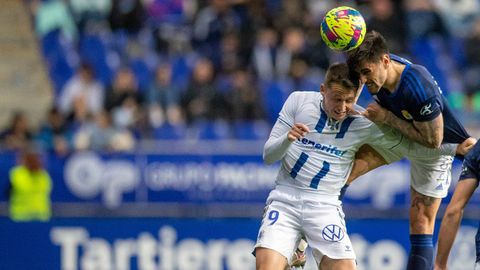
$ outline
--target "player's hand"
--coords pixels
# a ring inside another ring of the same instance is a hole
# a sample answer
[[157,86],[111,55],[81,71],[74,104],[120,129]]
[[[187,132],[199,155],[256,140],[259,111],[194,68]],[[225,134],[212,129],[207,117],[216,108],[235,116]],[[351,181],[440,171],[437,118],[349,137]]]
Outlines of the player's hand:
[[475,145],[477,141],[475,138],[471,137],[467,138],[467,139],[457,146],[456,153],[457,155],[461,155],[463,156],[467,154],[470,150]]
[[374,102],[369,104],[365,111],[361,114],[365,116],[365,117],[373,122],[378,123],[384,123],[387,121],[388,113],[389,113],[385,108],[381,107],[378,103]]
[[362,115],[362,112],[360,112],[352,108],[351,109],[347,109],[347,115],[351,116],[358,115]]
[[288,133],[288,137],[287,135],[289,141],[294,141],[298,139],[302,138],[309,132],[310,132],[309,128],[304,124],[300,123],[296,123],[290,130]]

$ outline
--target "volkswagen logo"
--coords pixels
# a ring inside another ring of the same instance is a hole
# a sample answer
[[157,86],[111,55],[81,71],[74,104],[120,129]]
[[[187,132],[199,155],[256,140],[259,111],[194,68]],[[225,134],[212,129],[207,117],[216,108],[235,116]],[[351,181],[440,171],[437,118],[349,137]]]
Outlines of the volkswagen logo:
[[334,224],[330,224],[325,227],[322,232],[322,236],[324,240],[332,242],[336,242],[341,241],[344,237],[345,234],[340,226]]

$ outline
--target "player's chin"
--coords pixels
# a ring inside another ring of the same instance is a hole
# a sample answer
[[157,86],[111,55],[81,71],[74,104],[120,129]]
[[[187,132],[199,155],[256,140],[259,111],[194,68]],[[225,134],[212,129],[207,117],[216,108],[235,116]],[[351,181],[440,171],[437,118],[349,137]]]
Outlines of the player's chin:
[[338,121],[341,121],[347,117],[347,112],[343,112],[341,113],[334,113],[333,118]]

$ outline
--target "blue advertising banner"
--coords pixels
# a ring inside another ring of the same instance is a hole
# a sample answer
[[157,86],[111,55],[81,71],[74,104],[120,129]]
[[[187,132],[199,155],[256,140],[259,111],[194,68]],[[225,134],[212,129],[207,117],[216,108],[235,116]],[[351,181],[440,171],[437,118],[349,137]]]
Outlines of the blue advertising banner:
[[[47,223],[14,223],[5,218],[0,219],[0,269],[73,270],[105,269],[120,270],[134,269],[151,270],[157,269],[174,270],[247,270],[255,268],[254,258],[251,254],[256,238],[260,219],[131,219],[57,218]],[[381,270],[404,270],[408,255],[409,244],[408,235],[408,221],[404,219],[352,219],[347,221],[347,226],[358,260],[358,269]],[[473,269],[475,254],[474,242],[478,221],[464,220],[450,257],[449,270],[466,270]],[[317,269],[311,256],[307,254],[308,259],[305,270]]]
[[[45,156],[45,164],[52,177],[54,186],[51,198],[54,203],[94,203],[112,209],[118,208],[123,204],[166,203],[185,204],[234,203],[263,204],[274,183],[279,164],[268,166],[263,163],[260,154],[241,154],[237,155],[225,154],[170,154],[166,153],[102,154],[91,152],[79,152],[63,158],[52,155]],[[410,188],[409,183],[409,166],[406,160],[379,168],[358,179],[348,190],[344,200],[345,205],[366,206],[381,210],[408,205]],[[6,188],[8,179],[8,171],[15,163],[15,154],[2,153],[0,157],[0,186]],[[453,183],[458,178],[461,162],[455,161],[453,169]],[[478,190],[471,200],[472,204],[480,202]],[[6,201],[5,192],[0,192],[0,201]],[[449,189],[451,195],[454,186]]]

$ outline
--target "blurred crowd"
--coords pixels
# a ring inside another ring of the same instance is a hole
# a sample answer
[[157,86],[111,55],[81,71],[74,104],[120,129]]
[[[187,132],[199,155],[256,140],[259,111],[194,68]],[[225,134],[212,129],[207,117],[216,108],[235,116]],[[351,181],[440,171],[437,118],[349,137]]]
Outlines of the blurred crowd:
[[[294,0],[25,0],[32,13],[35,31],[55,90],[55,102],[39,128],[33,130],[23,112],[13,112],[9,127],[0,133],[0,140],[5,148],[14,149],[31,140],[37,141],[47,150],[61,154],[80,149],[90,149],[104,151],[126,151],[134,149],[137,141],[145,139],[265,139],[284,101],[293,90],[318,91],[328,64],[345,60],[345,54],[330,51],[321,40],[319,26],[324,15],[329,9],[341,5],[352,6],[360,10],[367,22],[367,29],[381,32],[386,38],[392,52],[426,66],[435,77],[454,109],[465,115],[463,119],[468,128],[477,128],[480,111],[480,50],[476,47],[480,42],[480,0],[372,0],[368,1]],[[364,92],[359,102],[365,106],[370,99]]]

